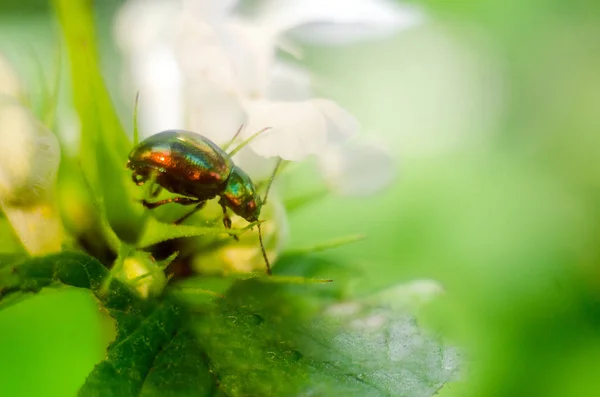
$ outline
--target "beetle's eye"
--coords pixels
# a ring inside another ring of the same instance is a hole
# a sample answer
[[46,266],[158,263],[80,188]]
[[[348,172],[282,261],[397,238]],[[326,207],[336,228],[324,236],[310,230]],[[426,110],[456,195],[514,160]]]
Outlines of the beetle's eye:
[[143,185],[146,182],[148,178],[148,176],[134,171],[132,175],[132,179],[134,183],[135,183],[139,186]]

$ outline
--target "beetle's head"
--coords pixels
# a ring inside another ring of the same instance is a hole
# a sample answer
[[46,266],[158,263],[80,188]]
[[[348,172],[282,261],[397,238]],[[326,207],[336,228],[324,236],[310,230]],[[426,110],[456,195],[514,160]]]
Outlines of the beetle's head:
[[132,174],[132,178],[133,182],[140,186],[147,182],[150,177],[151,171],[147,166],[140,165],[130,159],[127,163],[127,168],[133,171]]
[[262,206],[262,201],[260,197],[257,193],[254,184],[246,173],[235,165],[229,177],[227,185],[221,196],[226,206],[230,208],[234,213],[240,216],[249,222],[257,222],[260,214]]

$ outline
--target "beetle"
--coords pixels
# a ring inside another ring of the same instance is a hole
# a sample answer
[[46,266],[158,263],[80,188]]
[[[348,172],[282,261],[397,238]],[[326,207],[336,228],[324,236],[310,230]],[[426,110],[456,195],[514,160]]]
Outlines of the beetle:
[[[193,210],[174,223],[180,223],[205,206],[207,201],[218,196],[223,212],[223,223],[226,229],[231,229],[232,223],[227,211],[227,207],[249,222],[258,222],[262,206],[266,203],[257,193],[257,188],[247,173],[235,165],[230,155],[209,139],[199,134],[183,130],[166,130],[151,136],[139,143],[130,151],[127,167],[132,171],[132,179],[138,186],[143,185],[152,177],[159,188],[151,194],[156,197],[162,188],[180,196],[153,202],[142,200],[142,204],[149,210],[170,203],[177,203],[181,205],[196,205]],[[266,273],[271,275],[271,268],[264,248],[260,223],[257,223],[260,245],[266,265]]]

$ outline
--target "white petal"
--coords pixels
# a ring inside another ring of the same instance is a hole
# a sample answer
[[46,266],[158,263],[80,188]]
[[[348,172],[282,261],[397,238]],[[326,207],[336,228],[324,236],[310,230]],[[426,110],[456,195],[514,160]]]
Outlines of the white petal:
[[220,32],[211,25],[189,15],[183,15],[177,30],[177,43],[175,47],[176,58],[188,85],[195,78],[207,80],[229,90],[237,90],[235,79],[234,63],[223,42]]
[[308,71],[296,65],[287,62],[277,61],[271,67],[268,86],[266,95],[268,99],[277,101],[304,100],[310,98],[311,94],[311,80]]
[[237,91],[247,97],[254,98],[264,96],[267,88],[270,71],[274,58],[276,37],[261,26],[252,24],[242,19],[231,18],[220,24],[210,24],[194,16],[185,15],[182,19],[179,29],[177,44],[177,56],[185,76],[191,77],[199,75],[223,86],[228,89]]
[[413,8],[399,5],[393,1],[383,0],[270,0],[263,6],[260,19],[263,23],[275,26],[280,33],[291,29],[294,37],[323,44],[343,44],[363,40],[388,36],[402,29],[408,28],[421,21],[422,17],[420,12]]
[[392,157],[382,146],[364,142],[351,142],[342,146],[332,146],[319,156],[318,162],[326,180],[331,187],[341,194],[355,196],[364,196],[377,192],[391,183],[396,173],[396,166]]
[[277,49],[285,53],[298,60],[304,59],[304,51],[301,45],[295,42],[280,34],[276,30],[277,34]]
[[225,89],[219,85],[204,79],[198,78],[188,82],[185,92],[185,98],[187,114],[187,119],[186,128],[190,130],[205,136],[217,144],[222,145],[230,141],[238,130],[244,123],[246,119],[246,112],[242,106],[238,95],[234,92]]
[[277,163],[277,159],[274,157],[267,159],[257,154],[250,147],[245,147],[238,152],[233,158],[235,164],[244,170],[251,178],[256,183],[263,181],[268,180],[272,174]]
[[219,22],[228,17],[239,2],[239,0],[183,0],[183,5],[184,13],[192,15],[197,18],[207,21],[215,22]]
[[415,15],[407,14],[405,19],[392,24],[370,24],[366,22],[344,23],[331,24],[327,23],[322,23],[308,24],[291,30],[287,33],[291,39],[315,45],[320,45],[339,46],[363,42],[369,40],[381,39],[393,36],[402,30],[407,29],[420,23],[421,17],[415,13]]
[[0,147],[6,148],[0,158],[0,207],[10,222],[16,234],[30,254],[39,255],[60,250],[63,234],[59,216],[51,204],[51,199],[60,157],[60,150],[56,137],[42,126],[25,108],[15,104],[2,104],[0,108]]
[[159,43],[172,41],[174,34],[173,23],[182,10],[178,0],[130,0],[118,11],[115,22],[114,29],[115,38],[117,43],[122,49],[126,57],[132,52],[141,52],[154,47]]
[[43,199],[54,184],[60,158],[60,149],[56,137],[32,116],[29,111],[17,104],[1,104],[0,109],[0,147],[6,148],[0,158],[0,202],[23,203],[33,203]]
[[42,255],[60,251],[64,236],[63,230],[59,215],[50,202],[44,202],[25,207],[0,203],[2,209],[18,237],[27,251],[32,255]]
[[145,137],[165,129],[183,127],[183,108],[181,88],[182,75],[174,55],[173,46],[177,39],[175,26],[182,10],[179,0],[134,0],[126,3],[118,12],[114,29],[116,40],[121,48],[128,67],[128,73],[123,76],[124,95],[132,102],[136,91],[140,94],[138,117],[140,135]]
[[311,101],[290,102],[249,101],[244,104],[248,114],[248,122],[244,129],[243,136],[247,137],[253,133],[267,127],[271,127],[269,131],[254,139],[249,145],[256,153],[264,157],[278,156],[288,160],[297,161],[323,150],[327,143],[327,121],[321,110]]
[[166,47],[157,47],[153,51],[133,60],[130,65],[130,74],[129,78],[130,92],[139,92],[138,126],[142,137],[146,137],[163,130],[184,127],[183,81],[180,70],[172,53]]
[[272,66],[274,62],[277,38],[273,31],[263,25],[255,24],[241,18],[231,18],[221,33],[221,37],[234,66],[238,88],[245,95],[250,98],[265,97]]
[[332,143],[343,143],[349,138],[357,134],[360,129],[360,125],[354,116],[335,102],[331,100],[319,98],[316,98],[311,100],[323,113],[326,117],[328,123],[329,141]]

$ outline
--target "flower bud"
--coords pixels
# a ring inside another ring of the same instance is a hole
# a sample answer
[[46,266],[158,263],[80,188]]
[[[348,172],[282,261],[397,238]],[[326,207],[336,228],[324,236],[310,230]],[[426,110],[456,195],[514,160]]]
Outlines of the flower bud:
[[160,264],[156,262],[152,256],[143,252],[137,251],[132,255],[124,259],[121,271],[117,273],[117,278],[130,285],[139,293],[141,297],[146,298],[150,296],[156,296],[160,294],[166,285],[167,281],[164,271]]

